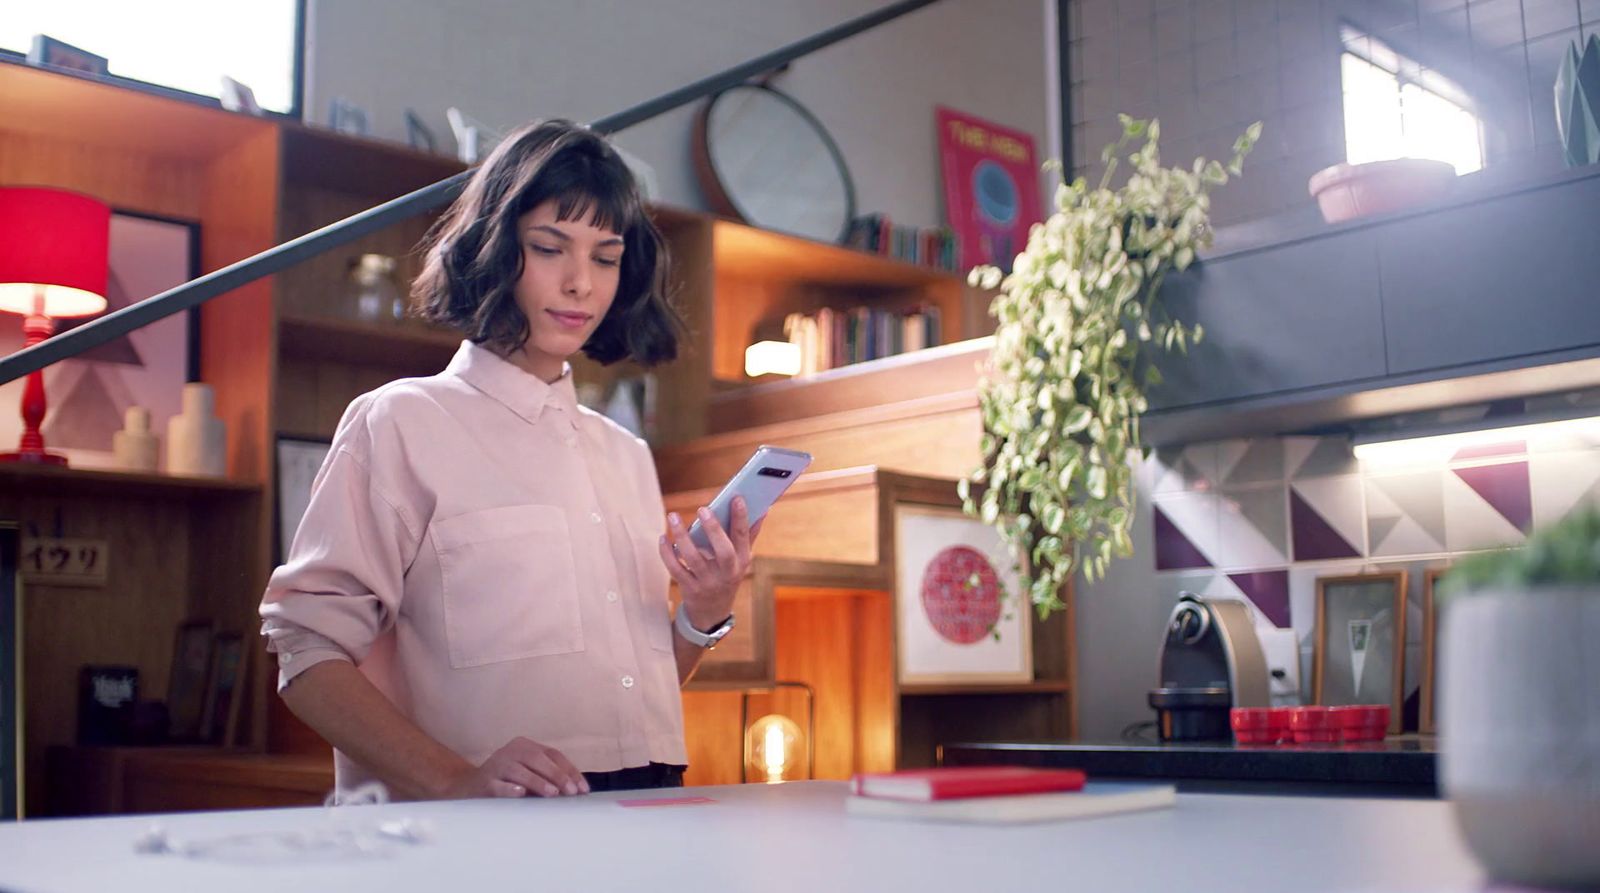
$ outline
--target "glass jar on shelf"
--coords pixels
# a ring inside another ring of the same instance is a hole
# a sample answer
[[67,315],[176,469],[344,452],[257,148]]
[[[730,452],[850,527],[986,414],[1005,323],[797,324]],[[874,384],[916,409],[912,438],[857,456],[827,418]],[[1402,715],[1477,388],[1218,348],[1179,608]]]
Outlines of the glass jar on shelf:
[[390,256],[368,252],[351,261],[349,275],[351,297],[347,306],[352,307],[357,319],[374,322],[398,322],[404,318],[406,306],[404,295],[394,278],[396,260]]

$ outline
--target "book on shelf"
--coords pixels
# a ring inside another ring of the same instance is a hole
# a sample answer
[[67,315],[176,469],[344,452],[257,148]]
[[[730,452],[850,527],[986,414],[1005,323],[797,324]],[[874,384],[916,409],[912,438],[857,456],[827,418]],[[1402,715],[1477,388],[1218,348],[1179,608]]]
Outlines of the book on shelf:
[[917,227],[894,224],[886,214],[869,214],[855,218],[846,232],[845,244],[855,249],[941,270],[954,271],[958,269],[960,260],[960,249],[955,231],[948,227]]
[[860,306],[848,309],[823,308],[813,314],[792,313],[785,318],[784,331],[789,342],[797,347],[801,357],[800,376],[942,344],[942,314],[939,306],[923,305],[904,311],[898,311]]

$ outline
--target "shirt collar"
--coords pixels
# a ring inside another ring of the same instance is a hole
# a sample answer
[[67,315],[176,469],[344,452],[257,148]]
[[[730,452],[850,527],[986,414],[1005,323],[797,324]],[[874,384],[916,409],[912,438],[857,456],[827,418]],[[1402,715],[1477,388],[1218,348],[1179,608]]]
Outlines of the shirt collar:
[[577,404],[571,366],[564,363],[562,375],[553,383],[547,383],[486,348],[465,339],[444,372],[455,375],[476,389],[506,406],[529,423],[535,423],[546,406],[553,406],[570,414],[575,413]]

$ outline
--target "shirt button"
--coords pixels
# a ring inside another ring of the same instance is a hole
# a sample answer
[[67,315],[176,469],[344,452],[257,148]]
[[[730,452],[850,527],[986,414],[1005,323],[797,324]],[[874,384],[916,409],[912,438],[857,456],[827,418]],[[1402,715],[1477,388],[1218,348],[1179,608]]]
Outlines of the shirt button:
[[630,689],[634,686],[635,680],[631,675],[621,677],[621,683],[624,689]]
[[595,512],[596,513],[591,513],[590,517],[592,522],[597,524],[603,521],[602,517],[599,513]]
[[618,598],[618,594],[614,591],[608,591],[605,597],[608,602],[616,602]]
[[564,443],[570,448],[577,448],[579,441],[575,436],[564,438]]

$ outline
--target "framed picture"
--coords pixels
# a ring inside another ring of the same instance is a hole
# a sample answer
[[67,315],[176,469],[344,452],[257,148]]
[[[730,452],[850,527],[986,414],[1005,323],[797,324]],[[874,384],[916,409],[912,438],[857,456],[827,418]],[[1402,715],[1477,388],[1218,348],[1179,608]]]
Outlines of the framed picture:
[[251,87],[228,76],[223,76],[221,94],[219,98],[222,107],[227,110],[258,116],[262,115],[262,110],[257,101]]
[[953,506],[898,502],[893,507],[894,560],[893,564],[899,682],[903,685],[934,684],[950,685],[1031,682],[1033,678],[1030,614],[1022,605],[1019,581],[1007,548],[994,529]]
[[354,136],[366,136],[370,132],[366,110],[340,97],[336,97],[330,100],[329,109],[329,126],[337,132]]
[[80,72],[92,75],[103,76],[108,74],[108,59],[46,35],[39,34],[34,36],[30,51],[27,56],[27,61],[32,64]]
[[1436,734],[1435,707],[1437,652],[1437,613],[1435,595],[1438,583],[1449,568],[1428,568],[1424,574],[1423,599],[1423,627],[1422,634],[1423,656],[1419,709],[1419,731],[1424,734]]
[[414,110],[408,108],[405,114],[408,142],[411,148],[430,153],[434,153],[436,149],[436,140],[433,133]]
[[128,745],[132,736],[132,714],[140,698],[140,670],[137,666],[110,664],[92,664],[79,667],[76,743],[81,746]]
[[22,747],[23,735],[21,661],[21,617],[20,532],[15,524],[0,522],[0,820],[14,820],[22,817]]
[[168,737],[175,741],[199,740],[212,658],[214,628],[210,622],[196,621],[183,624],[177,630],[168,687],[167,702],[169,716]]
[[331,440],[282,436],[277,439],[275,461],[276,475],[275,510],[277,522],[275,536],[276,563],[281,564],[284,560],[308,505],[313,483],[323,464],[331,447]]
[[1016,254],[1025,248],[1031,225],[1043,219],[1033,136],[940,105],[935,111],[947,225],[957,233],[962,269],[990,263],[1009,273]]
[[[198,310],[176,314],[48,367],[44,373],[50,408],[42,430],[50,449],[65,454],[73,466],[81,468],[114,468],[113,435],[123,427],[127,408],[140,405],[150,411],[151,427],[165,445],[167,420],[181,412],[183,384],[198,379]],[[197,223],[117,211],[111,216],[109,246],[108,313],[136,304],[195,278],[199,273],[199,228]],[[0,443],[13,450],[23,431],[19,411],[25,379],[0,385]],[[22,326],[0,325],[0,356],[23,347]],[[58,321],[57,332],[67,331],[96,317]]]
[[1406,572],[1391,572],[1317,579],[1313,661],[1313,703],[1320,705],[1388,704],[1391,708],[1389,733],[1396,734],[1401,730],[1404,662]]
[[236,633],[217,633],[215,637],[201,723],[201,739],[211,744],[231,745],[236,737],[245,667],[243,637]]

